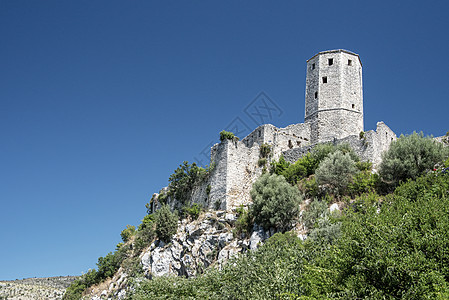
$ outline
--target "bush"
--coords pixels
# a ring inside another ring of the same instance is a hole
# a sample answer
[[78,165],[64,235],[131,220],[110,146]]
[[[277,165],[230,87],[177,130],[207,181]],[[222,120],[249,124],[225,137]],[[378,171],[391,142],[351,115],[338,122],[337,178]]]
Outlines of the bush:
[[234,133],[223,130],[223,131],[220,132],[220,141],[223,142],[224,140],[228,140],[237,141],[240,139],[234,135]]
[[97,273],[97,277],[101,279],[100,281],[113,276],[120,266],[120,265],[122,261],[119,260],[119,256],[111,252],[110,252],[104,257],[99,257],[98,260],[97,265],[98,269]]
[[278,175],[282,175],[282,172],[287,169],[290,165],[285,159],[283,155],[281,155],[278,161],[273,161],[271,164],[271,173],[273,173]]
[[[192,191],[195,185],[201,182],[210,174],[212,167],[205,169],[196,165],[196,163],[189,164],[187,161],[184,161],[174,172],[169,178],[169,186],[168,195],[173,197],[182,204],[187,203],[190,199]],[[162,201],[162,192],[158,199],[163,205],[167,202]]]
[[315,146],[311,153],[311,159],[314,163],[313,169],[313,173],[315,172],[321,162],[327,157],[331,154],[337,151],[339,151],[343,153],[344,154],[349,154],[349,155],[355,162],[359,162],[359,158],[348,144],[342,144],[334,145],[330,143],[326,143],[324,144],[319,144]]
[[327,215],[318,219],[316,223],[314,228],[310,231],[308,237],[314,248],[324,249],[331,245],[335,244],[341,235],[341,222],[333,222],[329,215]]
[[318,219],[325,217],[329,214],[328,205],[325,201],[320,201],[316,199],[310,203],[305,211],[303,211],[302,217],[302,221],[307,229],[313,229]]
[[352,177],[356,172],[355,161],[351,158],[349,154],[345,154],[339,150],[331,154],[321,162],[316,172],[316,176],[318,184],[330,188],[331,192],[335,193],[337,195],[342,195],[351,181]]
[[176,213],[171,212],[169,205],[163,205],[156,213],[156,234],[159,239],[167,243],[171,241],[172,236],[177,232],[178,218]]
[[189,207],[184,207],[183,210],[183,215],[187,215],[191,217],[194,220],[198,219],[199,216],[202,210],[202,208],[199,204],[195,203]]
[[264,174],[254,183],[251,191],[251,195],[253,202],[250,208],[250,212],[256,223],[261,225],[266,229],[274,227],[282,231],[285,231],[290,229],[293,222],[298,218],[300,209],[299,205],[301,204],[302,198],[297,188],[292,186],[286,181],[284,177],[274,174]]
[[82,298],[82,293],[83,295],[84,290],[93,285],[99,283],[97,272],[96,270],[89,270],[89,271],[73,282],[71,284],[66,290],[64,294],[62,299],[65,300],[78,300]]
[[147,228],[153,228],[154,226],[155,219],[155,215],[153,214],[148,214],[142,219],[142,223],[138,226],[138,231],[141,231],[146,229]]
[[369,171],[361,171],[354,175],[353,179],[352,180],[348,185],[348,192],[352,197],[366,193],[374,192],[379,183],[379,175],[374,173],[374,174]]
[[320,192],[319,188],[315,175],[311,175],[310,177],[306,178],[304,178],[298,182],[298,186],[300,191],[303,193],[306,198],[315,198],[319,196]]
[[252,219],[249,214],[247,209],[245,209],[242,204],[241,206],[236,209],[236,210],[238,217],[235,223],[235,228],[233,232],[235,236],[246,235],[248,238],[252,230],[253,224]]
[[270,154],[272,149],[271,145],[267,144],[268,143],[263,143],[260,147],[260,157],[263,158],[268,158]]
[[135,226],[129,225],[127,225],[125,229],[121,231],[121,237],[124,243],[125,243],[134,235],[135,231]]
[[391,143],[389,150],[384,155],[380,167],[380,174],[383,180],[393,187],[397,186],[401,181],[405,181],[408,179],[414,179],[423,174],[428,170],[432,170],[435,164],[436,164],[445,160],[449,154],[449,148],[445,147],[440,143],[435,142],[432,138],[424,137],[423,133],[419,133],[414,132],[412,135],[406,136],[401,135],[399,139]]
[[266,165],[267,161],[267,160],[266,158],[262,158],[258,160],[258,166],[260,167],[264,167]]
[[133,244],[135,251],[135,255],[139,255],[142,250],[151,244],[156,235],[155,230],[155,226],[154,224],[151,226],[147,226],[137,232],[136,237]]

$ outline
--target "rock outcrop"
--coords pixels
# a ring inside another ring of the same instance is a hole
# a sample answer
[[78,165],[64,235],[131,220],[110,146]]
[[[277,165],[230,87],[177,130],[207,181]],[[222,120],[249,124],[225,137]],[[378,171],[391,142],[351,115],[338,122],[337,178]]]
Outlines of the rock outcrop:
[[[250,237],[242,236],[237,236],[233,232],[233,226],[238,217],[233,213],[222,211],[209,211],[202,214],[198,220],[191,221],[184,219],[179,222],[177,232],[173,237],[170,243],[166,244],[159,240],[154,241],[140,256],[141,265],[146,278],[152,278],[162,276],[177,276],[192,277],[200,274],[209,266],[220,268],[229,259],[240,253],[258,248],[271,235],[267,232],[255,224],[253,233]],[[87,298],[94,300],[103,299],[125,299],[126,293],[129,288],[128,275],[120,268],[116,275],[110,280],[97,287],[92,288]]]

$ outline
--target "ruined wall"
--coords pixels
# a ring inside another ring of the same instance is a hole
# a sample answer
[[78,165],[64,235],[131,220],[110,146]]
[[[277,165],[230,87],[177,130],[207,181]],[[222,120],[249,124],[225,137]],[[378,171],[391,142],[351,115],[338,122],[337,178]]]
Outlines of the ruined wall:
[[[331,142],[336,145],[339,144],[349,144],[356,154],[360,157],[362,161],[369,161],[373,163],[374,169],[380,164],[383,152],[387,150],[392,142],[396,140],[397,138],[394,132],[383,122],[378,122],[377,125],[376,131],[373,130],[365,132],[363,137],[353,135],[340,139],[333,139]],[[283,151],[282,153],[287,162],[293,163],[312,150],[316,144],[314,144],[309,146],[300,148]]]

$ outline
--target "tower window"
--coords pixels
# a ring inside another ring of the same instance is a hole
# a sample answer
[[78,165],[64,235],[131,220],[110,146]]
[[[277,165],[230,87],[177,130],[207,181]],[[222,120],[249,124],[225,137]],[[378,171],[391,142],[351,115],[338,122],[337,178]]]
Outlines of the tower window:
[[348,60],[348,66],[352,66],[352,60]]
[[333,58],[329,58],[331,59],[328,59],[328,63],[329,67],[331,65],[333,65]]
[[314,96],[316,100],[318,97],[318,92],[315,92]]
[[352,104],[352,109],[355,109],[355,104]]
[[316,69],[315,68],[315,63],[313,63],[312,66],[312,70]]
[[322,76],[322,81],[323,83],[327,83],[327,76],[323,77]]

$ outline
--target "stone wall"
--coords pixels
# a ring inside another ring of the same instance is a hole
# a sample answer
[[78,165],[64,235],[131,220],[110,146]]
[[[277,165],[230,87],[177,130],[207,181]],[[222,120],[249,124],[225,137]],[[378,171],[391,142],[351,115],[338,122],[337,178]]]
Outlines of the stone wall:
[[[364,132],[363,138],[358,135],[353,135],[340,139],[333,139],[331,142],[335,144],[342,144],[344,143],[349,144],[362,161],[369,161],[373,163],[374,168],[378,167],[382,158],[382,153],[389,149],[390,143],[397,139],[395,133],[383,122],[378,122],[377,125],[376,131],[371,130],[371,131]],[[283,155],[287,162],[293,163],[312,150],[316,144],[305,147],[287,150],[282,152]]]

